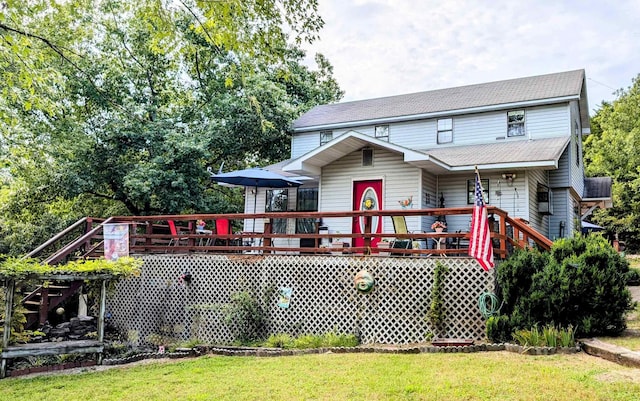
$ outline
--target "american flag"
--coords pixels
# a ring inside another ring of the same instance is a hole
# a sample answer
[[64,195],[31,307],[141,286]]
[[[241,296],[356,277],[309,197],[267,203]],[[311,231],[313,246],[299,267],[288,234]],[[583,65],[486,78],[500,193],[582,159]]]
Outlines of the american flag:
[[491,240],[486,208],[483,197],[483,191],[478,170],[476,168],[475,177],[475,200],[471,224],[469,255],[475,258],[483,268],[486,271],[494,267],[492,242]]

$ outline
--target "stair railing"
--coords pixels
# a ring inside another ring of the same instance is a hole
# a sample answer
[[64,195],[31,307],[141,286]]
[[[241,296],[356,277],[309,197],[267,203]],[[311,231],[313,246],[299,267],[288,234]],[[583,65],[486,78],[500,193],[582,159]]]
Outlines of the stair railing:
[[102,231],[103,225],[111,222],[115,218],[111,217],[102,222],[101,224],[94,228],[89,231],[82,236],[78,238],[47,258],[44,263],[52,265],[59,263],[65,259],[69,255],[79,249],[84,245],[90,242],[90,240]]

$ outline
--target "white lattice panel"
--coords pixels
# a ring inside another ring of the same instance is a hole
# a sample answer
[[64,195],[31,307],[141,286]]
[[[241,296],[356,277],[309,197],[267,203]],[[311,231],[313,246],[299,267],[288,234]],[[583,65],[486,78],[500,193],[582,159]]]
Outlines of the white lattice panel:
[[[117,327],[134,334],[144,344],[150,334],[168,335],[181,340],[196,338],[207,343],[229,343],[234,340],[232,331],[224,324],[220,307],[229,302],[232,293],[247,291],[261,301],[267,317],[267,333],[320,334],[334,330],[340,333],[356,333],[364,343],[406,343],[423,342],[430,329],[425,317],[429,306],[435,263],[437,259],[449,268],[444,287],[445,320],[443,337],[485,339],[485,324],[478,307],[478,297],[485,290],[493,290],[494,272],[486,273],[474,260],[466,258],[382,257],[286,255],[225,255],[191,254],[187,255],[145,255],[141,277],[121,282],[108,303],[108,316]],[[357,293],[353,283],[354,275],[365,268],[377,280],[374,289],[370,294]],[[277,306],[279,287],[292,287],[291,307],[284,309]],[[180,274],[189,271],[193,278],[190,285],[179,282]]]

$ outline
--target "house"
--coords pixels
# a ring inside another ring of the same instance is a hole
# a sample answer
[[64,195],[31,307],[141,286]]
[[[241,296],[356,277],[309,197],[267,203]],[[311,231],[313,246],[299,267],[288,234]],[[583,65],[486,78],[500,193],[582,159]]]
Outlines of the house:
[[[305,184],[296,189],[258,189],[257,212],[296,210],[340,211],[361,209],[365,203],[374,209],[426,208],[471,206],[473,198],[474,169],[478,167],[484,189],[486,203],[506,210],[511,217],[519,217],[552,240],[580,232],[582,213],[611,204],[610,180],[585,178],[582,154],[582,138],[590,132],[584,69],[551,74],[380,98],[316,106],[292,123],[292,158],[266,168],[300,180]],[[331,233],[361,232],[356,221],[346,218],[331,221],[328,228]],[[469,215],[447,216],[448,231],[468,231]],[[434,217],[407,217],[407,224],[412,231],[429,231]],[[303,232],[311,230],[312,225],[282,221],[273,228],[280,232]],[[386,221],[374,222],[373,232],[393,233],[393,225]],[[247,197],[246,213],[254,212],[252,195]]]

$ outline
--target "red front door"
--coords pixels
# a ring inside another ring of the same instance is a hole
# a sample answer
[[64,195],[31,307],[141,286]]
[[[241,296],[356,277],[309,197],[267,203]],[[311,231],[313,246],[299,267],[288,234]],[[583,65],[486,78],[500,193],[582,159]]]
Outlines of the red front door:
[[[367,180],[365,181],[355,181],[353,185],[353,210],[382,210],[382,180]],[[365,233],[365,217],[353,218],[352,231],[354,234]],[[371,225],[371,233],[382,233],[382,226],[380,217],[377,216],[372,218]],[[354,247],[360,247],[364,246],[364,238],[355,238],[353,244]],[[373,247],[380,241],[380,238],[373,238],[370,245]]]

